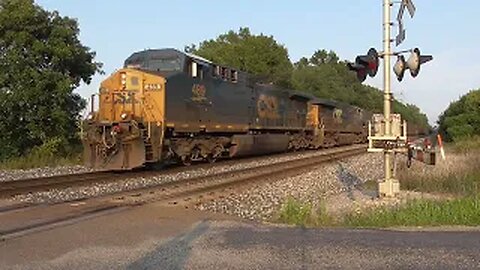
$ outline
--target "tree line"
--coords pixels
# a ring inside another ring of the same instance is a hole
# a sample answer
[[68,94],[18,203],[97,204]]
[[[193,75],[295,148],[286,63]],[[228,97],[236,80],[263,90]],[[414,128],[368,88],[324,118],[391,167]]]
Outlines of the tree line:
[[466,139],[475,136],[480,136],[480,89],[476,90],[472,90],[459,98],[459,100],[452,102],[446,110],[440,115],[438,123],[439,125],[439,131],[447,141],[454,141]]
[[50,12],[43,9],[31,0],[1,0],[0,5],[0,112],[0,161],[29,154],[33,149],[41,146],[52,155],[56,154],[63,155],[73,151],[72,147],[77,147],[79,143],[77,123],[80,119],[80,113],[84,108],[87,102],[78,94],[73,92],[81,82],[89,83],[93,75],[100,70],[101,65],[94,61],[95,53],[88,48],[82,45],[78,37],[79,33],[79,28],[76,20],[62,16],[56,11]]

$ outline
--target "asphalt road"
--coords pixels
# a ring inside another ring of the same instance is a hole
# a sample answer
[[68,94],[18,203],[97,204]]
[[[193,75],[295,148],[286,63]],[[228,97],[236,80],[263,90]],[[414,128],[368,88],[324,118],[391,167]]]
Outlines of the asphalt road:
[[233,223],[215,223],[201,222],[190,232],[157,247],[127,266],[131,269],[161,269],[157,266],[162,265],[162,269],[480,269],[480,232],[407,232],[372,230],[324,229],[284,228]]
[[152,205],[129,212],[118,213],[51,230],[0,242],[0,269],[480,269],[480,231],[443,231],[427,232],[372,230],[328,229],[311,229],[244,222],[223,217],[170,207]]

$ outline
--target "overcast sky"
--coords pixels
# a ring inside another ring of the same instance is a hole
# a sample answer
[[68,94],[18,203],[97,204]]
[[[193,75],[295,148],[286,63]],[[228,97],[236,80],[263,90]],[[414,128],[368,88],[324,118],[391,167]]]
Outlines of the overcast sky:
[[[104,63],[105,75],[97,75],[91,84],[77,89],[84,98],[97,91],[100,81],[122,66],[124,59],[134,52],[142,49],[171,47],[183,50],[184,46],[211,38],[232,29],[237,31],[239,27],[249,27],[253,32],[273,35],[275,39],[287,47],[292,62],[304,56],[309,57],[315,50],[323,48],[335,50],[341,59],[354,60],[356,55],[364,53],[372,46],[382,51],[382,0],[351,0],[347,1],[305,0],[291,1],[271,0],[219,1],[215,0],[201,1],[183,1],[143,0],[129,1],[107,0],[37,0],[38,4],[49,10],[57,10],[63,15],[77,18],[80,26],[82,43],[97,52],[97,60]],[[393,90],[397,99],[418,105],[428,116],[432,124],[450,102],[472,89],[480,88],[480,63],[477,49],[480,43],[480,0],[453,1],[449,0],[413,0],[417,8],[415,18],[404,17],[408,37],[398,49],[420,48],[423,53],[434,55],[434,61],[423,66],[419,76],[414,80],[408,74],[402,83],[393,82]],[[365,83],[382,88],[381,72],[374,78],[369,78]]]

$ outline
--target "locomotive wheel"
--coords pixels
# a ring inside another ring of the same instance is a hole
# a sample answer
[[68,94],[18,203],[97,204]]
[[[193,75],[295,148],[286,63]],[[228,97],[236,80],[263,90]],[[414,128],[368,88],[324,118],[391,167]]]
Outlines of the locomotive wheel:
[[208,154],[206,158],[206,160],[208,163],[212,163],[216,162],[217,158],[212,155],[214,154]]
[[185,166],[190,166],[192,164],[192,160],[190,156],[182,156],[181,159],[182,164]]

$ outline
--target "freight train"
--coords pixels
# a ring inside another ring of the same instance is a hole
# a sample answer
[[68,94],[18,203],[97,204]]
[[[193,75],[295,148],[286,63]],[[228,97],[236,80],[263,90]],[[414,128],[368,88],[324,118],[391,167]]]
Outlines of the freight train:
[[320,99],[301,92],[280,88],[270,83],[262,83],[249,74],[236,69],[216,64],[203,58],[173,49],[159,49],[136,52],[126,59],[123,68],[115,72],[101,83],[98,95],[98,110],[94,111],[92,95],[92,109],[83,126],[84,157],[86,165],[97,169],[116,170],[126,170],[171,161],[181,162],[186,165],[202,160],[212,162],[221,157],[235,157],[307,149],[312,149],[367,142],[367,123],[373,114],[360,108],[332,101]]

